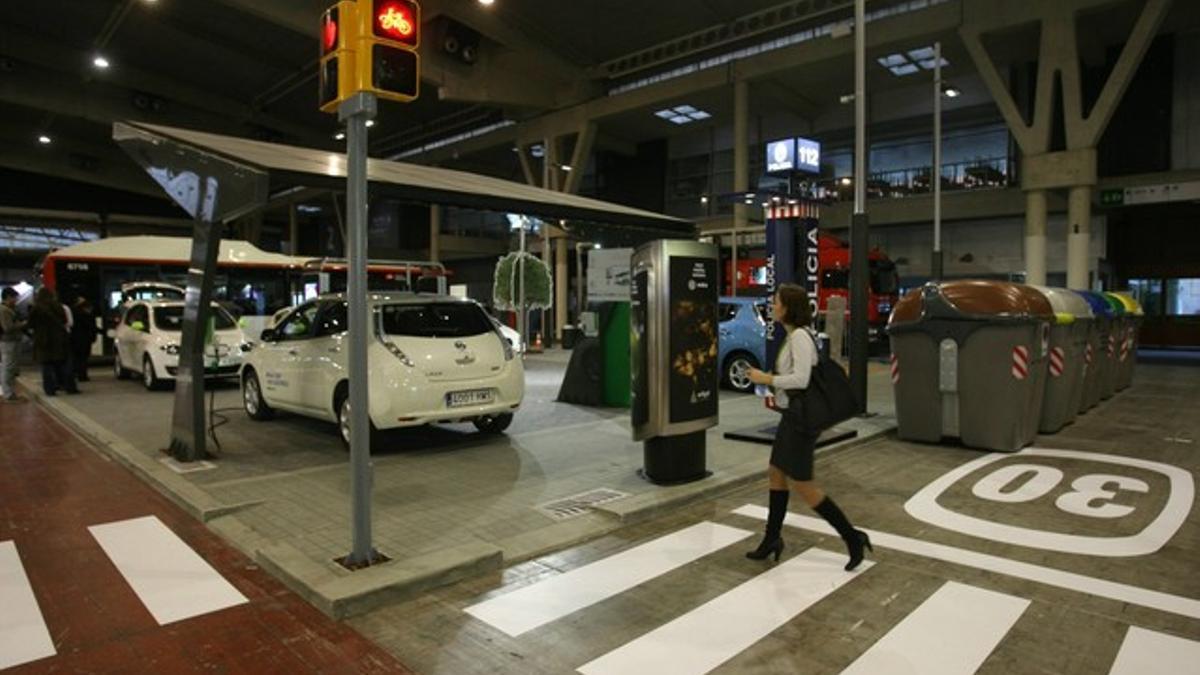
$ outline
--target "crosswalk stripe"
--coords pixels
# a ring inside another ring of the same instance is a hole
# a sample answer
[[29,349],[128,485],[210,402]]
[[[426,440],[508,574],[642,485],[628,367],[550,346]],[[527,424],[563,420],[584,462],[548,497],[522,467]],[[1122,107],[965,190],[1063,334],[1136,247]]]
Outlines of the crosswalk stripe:
[[757,576],[699,607],[579,668],[584,675],[629,675],[670,673],[674,675],[702,675],[745,650],[870,567],[871,563],[866,561],[854,574],[844,571],[845,555],[816,549],[809,550]]
[[879,673],[920,673],[924,675],[970,675],[976,671],[1030,604],[1030,600],[953,582],[947,582],[847,668],[841,675],[873,675]]
[[0,542],[0,670],[51,656],[57,653],[18,553],[15,543],[11,541]]
[[1172,675],[1192,671],[1200,661],[1200,642],[1195,641],[1137,627],[1131,625],[1111,669],[1110,675]]
[[[1057,587],[1137,605],[1192,618],[1200,618],[1200,600],[1193,599],[1010,559],[874,530],[865,530],[871,537],[872,543],[886,548],[1037,582]],[[825,534],[836,534],[828,524],[817,518],[789,513],[784,521],[787,525]],[[767,518],[767,508],[748,504],[733,510],[735,514],[763,520]]]
[[618,594],[752,535],[749,531],[709,522],[702,522],[598,561],[469,607],[464,611],[514,637],[545,624]]
[[154,515],[88,527],[90,532],[157,622],[163,625],[248,602],[246,598]]

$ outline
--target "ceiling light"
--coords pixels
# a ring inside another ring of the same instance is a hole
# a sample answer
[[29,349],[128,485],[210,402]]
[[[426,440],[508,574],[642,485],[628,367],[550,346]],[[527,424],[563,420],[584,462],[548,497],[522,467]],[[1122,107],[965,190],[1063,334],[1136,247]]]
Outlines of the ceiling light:
[[847,186],[851,184],[853,180],[849,177],[843,177],[840,181],[842,185]]
[[919,61],[933,59],[935,56],[935,49],[929,46],[909,51],[907,52],[908,58],[914,61]]
[[948,85],[943,88],[943,95],[949,98],[954,98],[959,96],[962,94],[961,90],[953,86]]
[[37,139],[40,144],[47,145],[51,143],[52,139],[48,135],[42,134]]
[[903,54],[892,54],[885,57],[878,58],[877,61],[883,67],[888,68],[901,65],[907,62],[908,60]]
[[708,197],[704,195],[703,194],[700,198],[701,205],[702,204],[707,204],[708,202]]
[[848,94],[844,94],[839,97],[839,102],[842,104],[846,104],[850,103],[854,101],[856,96],[853,92]]
[[110,68],[110,63],[104,56],[100,55],[96,55],[93,60],[93,65],[98,69],[104,70]]
[[594,243],[596,244],[593,244],[593,249],[597,249],[597,250],[602,248],[602,244],[598,243]]
[[375,125],[375,121],[373,120],[367,120],[365,124],[367,128],[371,128]]
[[478,0],[480,5],[489,6],[493,5],[495,0]]
[[573,168],[569,165],[561,165],[561,170],[565,172],[570,172]]
[[[923,60],[919,62],[919,65],[926,70],[930,70],[934,69],[937,65],[937,59],[930,59],[928,60]],[[943,67],[949,66],[949,62],[943,57],[940,61],[940,65]]]
[[334,139],[339,141],[344,140],[345,140],[346,136],[345,132],[340,131],[334,134]]
[[910,64],[904,64],[904,65],[892,67],[888,69],[896,76],[905,76],[919,71],[919,69],[916,65]]
[[711,114],[692,105],[682,105],[671,108],[657,111],[653,115],[676,124],[685,124],[694,121],[698,121],[711,118]]

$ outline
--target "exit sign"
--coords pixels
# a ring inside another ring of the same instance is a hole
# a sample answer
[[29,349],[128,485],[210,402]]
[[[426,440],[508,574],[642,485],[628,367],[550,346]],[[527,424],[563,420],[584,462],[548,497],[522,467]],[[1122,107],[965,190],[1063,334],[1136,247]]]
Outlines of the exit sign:
[[1125,191],[1122,187],[1115,189],[1105,189],[1100,192],[1100,204],[1104,206],[1122,206],[1125,202]]

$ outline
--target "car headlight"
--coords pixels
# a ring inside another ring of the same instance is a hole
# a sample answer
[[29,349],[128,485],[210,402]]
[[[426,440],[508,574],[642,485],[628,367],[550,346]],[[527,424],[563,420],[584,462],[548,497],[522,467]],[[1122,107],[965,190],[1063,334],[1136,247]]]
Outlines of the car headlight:
[[380,340],[390,353],[391,353],[401,361],[405,365],[411,368],[415,366],[412,361],[399,347],[389,340]]
[[164,345],[160,346],[160,350],[170,355],[178,355],[179,351],[179,345],[174,343]]

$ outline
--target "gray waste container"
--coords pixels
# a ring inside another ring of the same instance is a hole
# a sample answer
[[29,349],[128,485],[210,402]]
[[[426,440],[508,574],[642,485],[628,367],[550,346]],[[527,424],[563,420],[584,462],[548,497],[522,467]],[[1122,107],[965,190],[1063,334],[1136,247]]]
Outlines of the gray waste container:
[[1132,382],[1136,359],[1140,330],[1144,314],[1142,307],[1128,292],[1112,292],[1105,295],[1120,301],[1125,309],[1123,332],[1116,340],[1117,360],[1117,372],[1115,380],[1115,387],[1118,391],[1129,387]]
[[1112,310],[1112,314],[1107,339],[1103,344],[1104,351],[1100,376],[1100,399],[1105,400],[1111,398],[1116,391],[1120,367],[1120,353],[1121,343],[1127,330],[1126,312],[1124,304],[1118,297],[1105,293],[1101,293],[1102,298],[1107,302]]
[[1033,286],[1048,299],[1054,312],[1054,322],[1051,327],[1045,392],[1038,429],[1042,433],[1054,433],[1075,419],[1079,411],[1084,392],[1085,368],[1085,356],[1094,315],[1089,304],[1075,292],[1060,288]]
[[946,437],[957,437],[967,446],[1013,452],[1030,443],[1036,435],[1044,394],[1050,327],[1055,315],[1047,298],[1030,286],[994,281],[958,281],[928,284],[906,295],[896,306],[887,325],[892,349],[892,375],[900,439],[937,442]]
[[1112,366],[1107,354],[1107,345],[1112,324],[1113,312],[1111,305],[1102,294],[1091,291],[1073,291],[1090,305],[1094,318],[1090,329],[1084,355],[1085,373],[1079,412],[1083,413],[1098,404],[1101,398],[1102,381],[1106,378],[1105,371]]

